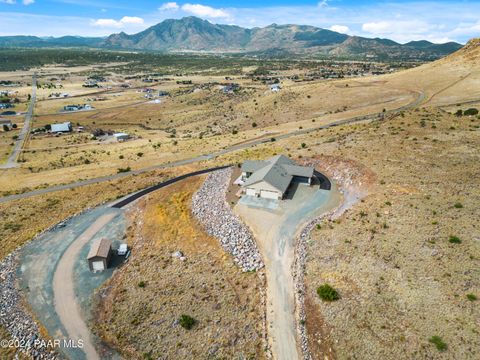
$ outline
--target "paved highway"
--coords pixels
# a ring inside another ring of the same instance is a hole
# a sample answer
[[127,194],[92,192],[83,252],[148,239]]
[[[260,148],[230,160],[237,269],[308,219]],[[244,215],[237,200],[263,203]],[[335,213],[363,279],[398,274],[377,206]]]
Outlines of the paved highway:
[[23,126],[14,145],[13,151],[10,155],[5,164],[0,165],[0,169],[6,169],[13,168],[18,166],[17,160],[20,153],[23,147],[25,141],[28,137],[30,130],[36,98],[36,87],[37,89],[36,73],[34,73],[32,77],[32,90],[30,103],[25,117]]
[[[270,142],[270,139],[260,139],[253,141],[239,144],[208,154],[164,164],[157,165],[125,173],[119,173],[111,175],[79,181],[62,185],[57,185],[42,189],[35,190],[19,194],[11,195],[0,198],[0,203],[4,203],[9,201],[26,198],[33,196],[40,195],[63,190],[119,179],[134,174],[140,174],[160,169],[172,168],[202,161],[212,160],[219,156],[265,143]],[[425,96],[424,92],[419,91],[416,99],[412,102],[396,109],[390,110],[385,113],[376,113],[335,121],[328,124],[313,128],[298,130],[274,137],[278,140],[284,139],[317,131],[330,128],[336,126],[378,119],[399,113],[400,112],[418,106],[424,100]]]

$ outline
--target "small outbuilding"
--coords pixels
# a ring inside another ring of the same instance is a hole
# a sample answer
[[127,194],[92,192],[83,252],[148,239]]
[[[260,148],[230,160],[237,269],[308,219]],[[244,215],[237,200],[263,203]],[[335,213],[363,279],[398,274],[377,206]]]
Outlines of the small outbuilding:
[[89,265],[90,271],[102,271],[107,269],[109,265],[112,253],[112,244],[110,240],[106,238],[101,238],[103,239],[96,240],[93,244],[88,254],[87,259]]

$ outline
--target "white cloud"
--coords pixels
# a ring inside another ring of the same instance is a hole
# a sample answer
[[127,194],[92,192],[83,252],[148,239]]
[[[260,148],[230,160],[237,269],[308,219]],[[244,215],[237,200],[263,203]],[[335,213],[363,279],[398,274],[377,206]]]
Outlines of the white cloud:
[[[0,3],[3,3],[12,5],[17,3],[16,0],[0,0]],[[36,1],[34,0],[22,0],[22,3],[27,6],[34,3]]]
[[199,4],[191,4],[187,3],[187,4],[182,5],[181,9],[186,12],[202,17],[217,18],[229,18],[230,14],[223,9],[217,9],[212,7]]
[[126,16],[121,19],[117,21],[118,20],[110,19],[100,19],[94,20],[90,23],[94,26],[109,28],[122,28],[126,26],[127,25],[140,25],[144,23],[143,19],[139,17],[134,17]]
[[318,5],[320,7],[327,7],[328,5],[328,1],[330,0],[323,0],[319,2]]
[[348,26],[340,25],[332,25],[329,29],[329,30],[334,31],[340,33],[347,34],[351,31],[350,30]]
[[144,23],[144,19],[139,17],[135,17],[125,16],[120,20],[120,23],[125,24],[142,24]]
[[179,9],[179,5],[175,2],[169,2],[162,4],[159,8],[160,11],[175,11]]

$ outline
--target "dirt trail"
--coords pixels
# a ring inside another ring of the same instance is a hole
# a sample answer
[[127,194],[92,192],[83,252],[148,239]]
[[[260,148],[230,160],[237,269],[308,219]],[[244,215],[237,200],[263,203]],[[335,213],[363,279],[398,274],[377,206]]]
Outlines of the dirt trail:
[[67,333],[68,339],[76,341],[81,340],[85,343],[83,349],[87,359],[92,360],[100,359],[91,340],[91,333],[81,315],[81,311],[74,291],[73,270],[74,265],[80,251],[91,239],[91,238],[117,215],[116,213],[108,213],[101,216],[71,244],[64,253],[58,264],[53,277],[53,286],[55,309]]

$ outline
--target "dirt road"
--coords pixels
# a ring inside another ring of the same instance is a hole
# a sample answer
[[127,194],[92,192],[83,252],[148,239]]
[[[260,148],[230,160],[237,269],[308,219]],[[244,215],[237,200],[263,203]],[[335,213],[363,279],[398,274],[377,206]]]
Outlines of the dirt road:
[[89,242],[91,238],[115,217],[116,213],[108,213],[101,216],[69,246],[58,263],[57,267],[53,276],[53,288],[55,309],[68,335],[68,339],[76,341],[81,340],[84,342],[83,350],[88,360],[99,360],[100,358],[91,340],[91,334],[86,324],[81,315],[81,311],[75,294],[73,276],[75,261],[83,247]]
[[[160,169],[171,168],[203,161],[212,160],[219,156],[265,143],[271,141],[268,139],[258,139],[256,140],[234,145],[212,153],[185,159],[165,164],[154,165],[149,167],[125,173],[119,173],[61,185],[55,185],[47,188],[30,191],[28,192],[0,197],[0,203],[11,201],[58,191],[65,190],[98,183],[115,180],[121,178],[135,174],[140,174],[151,171]],[[383,114],[377,113],[338,120],[321,126],[305,129],[298,130],[276,136],[277,140],[286,139],[292,137],[306,134],[317,131],[331,128],[336,126],[368,121],[381,118],[385,115],[392,115],[405,110],[419,106],[425,96],[424,92],[419,91],[415,100],[408,104],[393,110],[390,110]]]
[[243,198],[235,208],[235,212],[240,215],[254,233],[260,251],[265,264],[265,270],[267,281],[267,330],[274,360],[296,360],[300,358],[300,352],[298,348],[296,331],[294,285],[292,266],[295,258],[294,254],[296,234],[308,220],[332,209],[339,202],[339,196],[335,187],[330,191],[300,185],[292,199],[281,201],[277,209],[260,208],[263,199],[250,199]]
[[30,131],[31,124],[33,113],[34,108],[36,100],[36,90],[37,86],[36,73],[32,74],[32,90],[30,102],[27,112],[25,116],[24,123],[22,128],[17,138],[12,152],[8,158],[5,164],[0,165],[0,169],[8,169],[13,168],[18,166],[17,160]]

